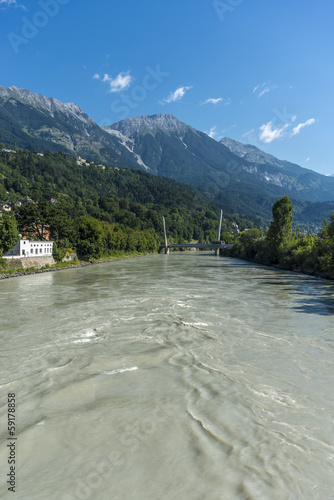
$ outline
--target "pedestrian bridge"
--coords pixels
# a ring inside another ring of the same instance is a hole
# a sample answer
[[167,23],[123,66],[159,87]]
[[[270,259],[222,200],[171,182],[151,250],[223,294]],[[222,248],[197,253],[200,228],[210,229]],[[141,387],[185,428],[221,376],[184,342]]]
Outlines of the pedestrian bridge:
[[206,244],[202,243],[191,243],[173,244],[169,244],[167,240],[166,226],[164,216],[163,218],[164,240],[164,245],[160,245],[159,252],[164,249],[164,253],[168,254],[170,249],[179,249],[183,248],[203,250],[215,250],[215,253],[218,257],[219,253],[219,250],[225,248],[230,248],[234,245],[230,244],[225,244],[224,242],[220,242],[221,227],[222,223],[223,212],[221,211],[218,231],[217,236],[217,242],[213,243]]
[[159,250],[160,252],[163,248],[165,251],[165,253],[169,253],[169,250],[174,248],[178,249],[185,248],[191,249],[206,250],[215,250],[217,255],[219,254],[219,250],[225,248],[232,248],[233,244],[217,243],[211,243],[207,244],[197,243],[185,243],[183,244],[167,244],[167,246],[163,245],[160,246]]

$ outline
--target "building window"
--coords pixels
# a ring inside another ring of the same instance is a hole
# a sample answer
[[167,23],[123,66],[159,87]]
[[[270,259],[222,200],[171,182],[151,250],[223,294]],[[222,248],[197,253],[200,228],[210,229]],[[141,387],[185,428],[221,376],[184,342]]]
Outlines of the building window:
[[44,252],[43,251],[42,247],[41,249],[40,247],[40,253]]
[[38,248],[35,249],[35,254],[38,254]]

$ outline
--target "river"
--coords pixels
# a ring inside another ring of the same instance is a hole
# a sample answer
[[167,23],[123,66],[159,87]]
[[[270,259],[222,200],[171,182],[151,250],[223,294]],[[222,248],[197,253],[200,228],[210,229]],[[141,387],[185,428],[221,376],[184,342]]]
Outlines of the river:
[[[0,498],[21,500],[189,500],[334,499],[334,283],[319,279],[196,252],[184,252],[167,255],[156,255],[75,269],[0,281],[1,327]],[[15,442],[7,439],[7,394],[15,394]],[[15,494],[7,490],[9,443],[15,447]]]

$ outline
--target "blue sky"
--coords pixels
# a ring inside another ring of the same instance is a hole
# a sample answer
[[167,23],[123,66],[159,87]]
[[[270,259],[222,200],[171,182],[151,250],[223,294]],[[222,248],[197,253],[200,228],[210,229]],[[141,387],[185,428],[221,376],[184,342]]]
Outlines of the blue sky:
[[334,0],[296,0],[292,3],[285,0],[171,0],[164,2],[149,0],[95,0],[0,0],[1,72],[0,85],[21,87],[66,102],[75,102],[100,125],[117,122],[123,118],[146,114],[169,113],[197,129],[208,133],[217,140],[224,136],[257,146],[271,154],[325,174],[334,173],[334,154],[332,145],[334,136],[334,60]]

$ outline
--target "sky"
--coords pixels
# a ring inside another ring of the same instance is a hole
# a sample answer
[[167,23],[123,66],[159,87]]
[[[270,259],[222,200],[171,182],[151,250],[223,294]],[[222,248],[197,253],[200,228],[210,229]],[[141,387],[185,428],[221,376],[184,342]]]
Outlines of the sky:
[[334,29],[334,0],[278,0],[171,0],[164,2],[157,0],[34,0],[0,0],[0,19],[1,55],[0,86],[15,86],[58,99],[63,102],[74,102],[101,126],[137,116],[170,113],[185,123],[208,134],[216,140],[226,137],[255,146],[270,154],[324,174],[334,174]]

